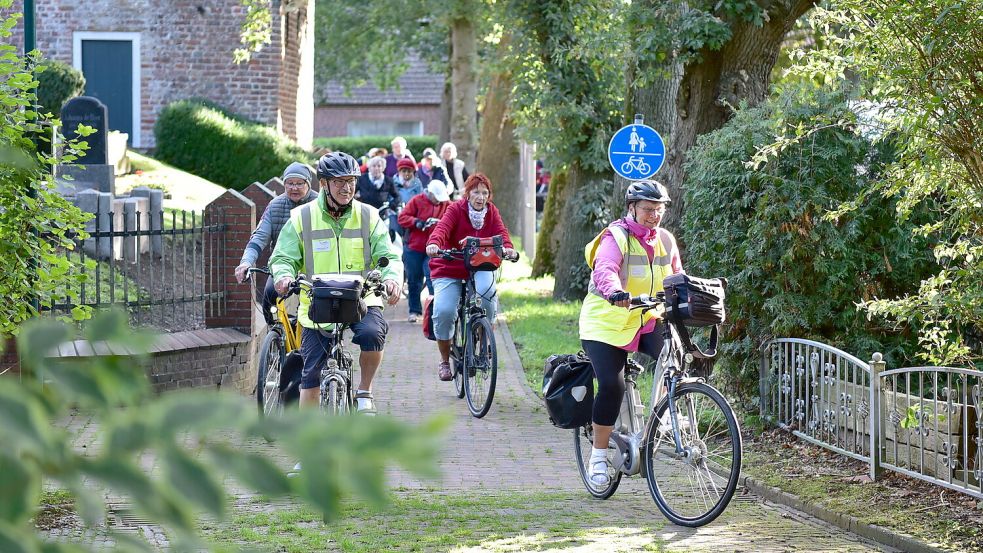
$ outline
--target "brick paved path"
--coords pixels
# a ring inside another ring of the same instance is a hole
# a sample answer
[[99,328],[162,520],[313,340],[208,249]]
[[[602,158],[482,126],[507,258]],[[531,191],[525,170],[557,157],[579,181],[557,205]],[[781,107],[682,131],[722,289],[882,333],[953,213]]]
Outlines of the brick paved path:
[[[429,490],[476,493],[483,491],[557,491],[583,494],[583,510],[610,514],[612,524],[628,527],[664,520],[648,493],[646,483],[638,477],[624,479],[617,493],[607,501],[592,500],[584,489],[575,465],[571,433],[551,426],[538,399],[524,382],[516,351],[507,345],[508,331],[501,323],[496,333],[499,361],[498,386],[491,411],[482,420],[471,418],[464,399],[457,399],[453,383],[436,379],[437,345],[423,338],[420,325],[406,322],[406,304],[402,301],[396,308],[387,310],[390,328],[386,357],[373,385],[379,411],[413,424],[443,410],[452,413],[453,421],[439,462],[444,476],[440,482],[420,481],[395,469],[390,475],[390,483],[404,494]],[[766,504],[757,498],[740,491],[723,516],[710,526],[695,530],[667,524],[651,536],[627,533],[623,544],[605,543],[604,549],[633,551],[657,539],[665,541],[672,551],[705,551],[780,552],[791,551],[838,552],[890,551],[785,507]],[[76,447],[93,447],[94,429],[86,417],[78,416],[64,422],[76,435]],[[160,546],[167,544],[159,531],[138,522],[130,522],[129,529],[139,531]],[[293,461],[281,457],[285,471]],[[126,521],[116,521],[116,527],[127,527]],[[54,530],[52,536],[66,535],[65,531]],[[146,460],[147,468],[154,466],[151,458]],[[251,498],[240,496],[240,505]],[[99,537],[89,534],[98,543]]]

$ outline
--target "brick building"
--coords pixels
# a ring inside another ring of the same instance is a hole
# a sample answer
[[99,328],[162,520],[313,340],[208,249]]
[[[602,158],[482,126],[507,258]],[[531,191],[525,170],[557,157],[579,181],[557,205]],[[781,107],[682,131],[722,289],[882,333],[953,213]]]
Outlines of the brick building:
[[445,76],[430,70],[426,63],[413,53],[407,57],[408,69],[399,79],[399,89],[380,90],[372,84],[352,89],[347,96],[338,82],[318,83],[314,121],[314,135],[320,137],[381,135],[388,136],[436,135],[440,133],[442,95],[444,90]]
[[[248,118],[271,125],[309,149],[313,138],[314,57],[314,0],[273,0],[272,42],[249,62],[237,65],[232,60],[234,50],[240,46],[239,33],[246,11],[239,0],[36,0],[36,45],[45,57],[66,62],[83,71],[87,80],[85,94],[99,98],[109,109],[109,128],[129,133],[131,147],[149,148],[154,146],[153,126],[160,110],[172,101],[195,97],[208,99]],[[23,19],[11,37],[17,45],[23,46]],[[13,11],[23,10],[23,0],[14,0]]]

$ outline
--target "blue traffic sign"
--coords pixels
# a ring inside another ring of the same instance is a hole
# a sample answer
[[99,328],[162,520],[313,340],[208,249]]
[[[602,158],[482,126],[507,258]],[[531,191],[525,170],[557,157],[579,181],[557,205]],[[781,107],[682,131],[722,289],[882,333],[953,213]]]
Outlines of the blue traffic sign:
[[657,173],[665,161],[665,144],[659,133],[649,126],[637,122],[627,125],[616,132],[609,143],[608,152],[609,162],[616,173],[629,180],[639,180],[649,178]]

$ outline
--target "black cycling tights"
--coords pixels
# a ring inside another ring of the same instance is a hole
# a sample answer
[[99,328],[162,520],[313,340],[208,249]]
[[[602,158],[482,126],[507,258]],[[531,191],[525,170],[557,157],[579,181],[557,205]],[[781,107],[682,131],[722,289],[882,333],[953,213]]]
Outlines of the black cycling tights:
[[[625,392],[624,368],[629,352],[616,346],[594,340],[582,340],[583,349],[591,360],[598,383],[593,406],[593,422],[603,426],[612,426],[618,417]],[[662,323],[656,324],[655,331],[641,335],[639,346],[639,351],[657,360],[663,346]]]

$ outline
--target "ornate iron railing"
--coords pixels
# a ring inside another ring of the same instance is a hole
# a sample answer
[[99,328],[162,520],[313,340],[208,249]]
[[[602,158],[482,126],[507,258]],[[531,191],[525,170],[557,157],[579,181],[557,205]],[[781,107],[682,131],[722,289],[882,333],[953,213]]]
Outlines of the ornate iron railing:
[[762,412],[766,419],[807,441],[867,463],[870,468],[870,476],[875,479],[887,469],[983,499],[983,373],[974,370],[945,367],[912,367],[887,370],[881,354],[875,352],[870,363],[828,345],[803,339],[779,338],[768,342],[762,347],[760,385]]
[[869,401],[870,379],[870,368],[868,364],[845,352],[824,344],[803,339],[783,338],[770,341],[763,348],[761,393],[763,410],[773,422],[808,441],[861,461],[870,461],[870,445],[868,430],[871,410]]

